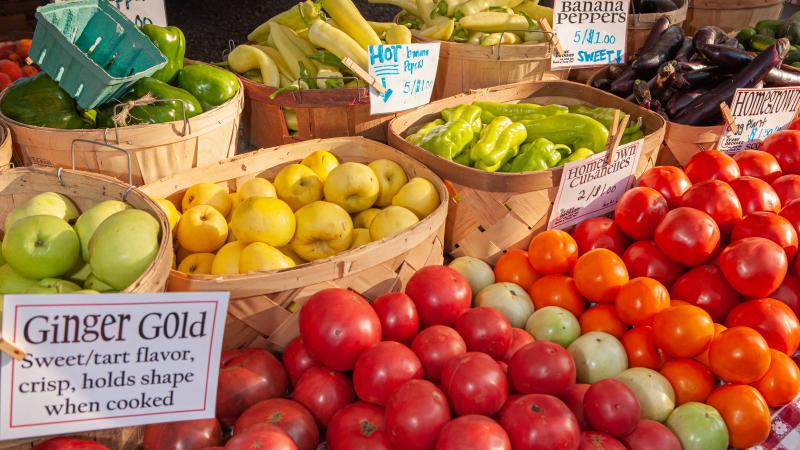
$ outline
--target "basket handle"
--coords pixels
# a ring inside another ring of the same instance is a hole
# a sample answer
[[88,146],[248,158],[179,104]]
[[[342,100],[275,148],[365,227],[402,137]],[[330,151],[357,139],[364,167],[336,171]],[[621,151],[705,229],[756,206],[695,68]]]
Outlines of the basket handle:
[[0,169],[3,169],[7,167],[10,169],[16,168],[15,167],[15,163],[12,161],[4,164],[0,164]]
[[[130,185],[130,189],[124,194],[123,199],[127,197],[128,192],[133,189],[132,170],[132,156],[129,150],[107,143],[85,139],[74,139],[70,146],[70,153],[72,168],[74,171],[76,166],[75,161],[75,157],[76,143],[82,142],[106,147],[123,153],[127,156],[128,172],[128,184]],[[61,173],[60,169],[58,175],[60,180]]]
[[[175,99],[167,98],[165,99],[152,99],[136,104],[136,106],[144,106],[157,103],[176,102],[180,102],[182,106],[181,111],[183,118],[183,129],[179,136],[186,137],[187,131],[191,134],[191,126],[186,111],[190,103],[182,99]],[[119,103],[114,105],[113,112],[115,116],[120,112],[121,108],[128,106],[128,102],[124,103]],[[115,138],[117,146],[120,144],[119,131],[119,125],[114,121]]]

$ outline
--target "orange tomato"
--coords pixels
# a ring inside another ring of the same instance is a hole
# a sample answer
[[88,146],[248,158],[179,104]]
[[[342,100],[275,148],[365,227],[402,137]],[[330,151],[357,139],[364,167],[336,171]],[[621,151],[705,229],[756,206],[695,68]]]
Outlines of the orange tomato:
[[616,297],[615,306],[617,314],[625,324],[637,326],[651,325],[654,317],[659,312],[670,307],[670,298],[668,290],[657,280],[647,277],[639,277],[631,280],[620,289]]
[[723,331],[713,339],[709,347],[708,359],[713,373],[719,378],[728,382],[745,384],[752,383],[762,378],[770,367],[771,356],[767,342],[758,332],[749,327],[735,326]]
[[[703,364],[710,369],[710,364],[708,358],[709,350],[710,346],[700,354],[693,358]],[[714,322],[714,337],[718,336],[721,332],[727,329],[725,326]]]
[[747,385],[730,384],[719,387],[711,393],[706,402],[720,413],[728,429],[730,443],[732,447],[743,449],[760,444],[766,440],[769,435],[771,427],[771,421],[769,409],[764,399],[756,389]]
[[704,402],[711,393],[714,387],[714,378],[710,370],[699,362],[689,358],[675,358],[665,362],[660,372],[670,383],[675,391],[676,401],[676,405],[680,405],[690,402]]
[[499,258],[495,266],[494,271],[496,282],[511,282],[516,284],[527,290],[539,277],[529,262],[528,253],[523,250],[517,249],[512,249]]
[[570,312],[578,318],[585,308],[585,299],[580,295],[573,278],[560,274],[553,275],[547,275],[535,281],[530,288],[528,292],[537,310],[547,306],[558,306],[563,308]]
[[531,241],[528,250],[530,262],[534,269],[541,274],[564,274],[569,272],[575,264],[578,257],[578,247],[576,241],[568,233],[558,230],[547,230],[535,236]]
[[601,331],[612,335],[618,339],[621,339],[627,330],[627,326],[620,320],[615,311],[613,305],[605,304],[597,304],[586,310],[579,318],[579,322],[582,334],[594,331]]
[[751,385],[759,391],[764,398],[768,406],[773,407],[778,407],[787,404],[796,398],[800,390],[800,370],[794,361],[784,353],[770,348],[771,361],[769,368],[766,374],[762,378]]
[[671,299],[670,302],[670,306],[689,305],[691,305],[692,304],[683,300],[675,299]]
[[574,267],[573,275],[579,292],[585,297],[591,301],[603,303],[610,303],[614,301],[619,291],[629,280],[627,269],[621,258],[610,250],[598,248],[590,251],[580,257]]
[[714,336],[714,330],[713,321],[706,311],[696,306],[690,305],[681,305],[668,308],[655,315],[653,322],[654,337],[656,345],[665,351],[670,356],[691,358],[700,354],[707,348]]
[[653,335],[653,329],[649,326],[641,326],[629,330],[622,336],[622,343],[626,351],[630,367],[643,367],[658,371],[663,365],[666,359],[663,351],[655,346]]

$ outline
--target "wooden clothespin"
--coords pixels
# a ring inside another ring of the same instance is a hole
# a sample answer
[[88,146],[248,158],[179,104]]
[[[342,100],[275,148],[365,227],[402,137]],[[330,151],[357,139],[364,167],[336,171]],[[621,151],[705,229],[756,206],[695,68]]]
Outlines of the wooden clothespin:
[[0,351],[7,354],[16,360],[21,360],[27,356],[26,352],[15,345],[13,343],[9,342],[2,338],[0,338]]
[[342,64],[349,68],[355,75],[361,78],[370,86],[382,95],[386,94],[386,89],[379,81],[358,65],[355,61],[348,57],[342,58]]
[[722,102],[719,106],[723,118],[731,131],[735,134],[739,132],[738,127],[733,118],[732,113],[729,107],[726,102]]
[[610,130],[609,137],[607,144],[607,164],[611,165],[615,163],[617,158],[617,149],[626,129],[630,119],[630,116],[626,114],[619,122],[619,117],[620,111],[616,110],[612,122],[612,129]]
[[546,33],[550,35],[549,42],[553,45],[556,55],[560,56],[564,53],[564,49],[560,43],[559,39],[555,34],[547,19],[543,18],[537,19],[537,23],[540,29],[544,33]]

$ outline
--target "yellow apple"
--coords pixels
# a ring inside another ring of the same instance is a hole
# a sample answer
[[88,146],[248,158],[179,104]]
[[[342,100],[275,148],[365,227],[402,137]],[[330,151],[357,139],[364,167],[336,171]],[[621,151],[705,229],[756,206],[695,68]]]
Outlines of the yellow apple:
[[208,205],[213,207],[222,214],[223,217],[228,215],[231,209],[231,202],[227,188],[213,183],[203,182],[192,186],[186,191],[181,202],[182,208],[182,212],[185,213],[194,206],[201,205]]
[[350,248],[354,249],[367,244],[371,242],[371,238],[369,229],[365,228],[355,228],[353,231],[353,241],[351,244]]
[[310,168],[315,172],[322,182],[326,180],[329,173],[339,165],[339,162],[335,155],[327,151],[322,150],[318,150],[304,158],[300,163]]
[[300,257],[307,261],[312,261],[328,257],[350,248],[353,236],[353,230],[352,219],[342,207],[330,202],[317,201],[303,207],[295,213],[297,224],[297,231],[291,243],[292,247]]
[[372,207],[378,198],[380,187],[377,177],[374,171],[364,164],[351,162],[347,162],[340,165],[330,172],[324,184],[324,196],[326,200],[342,207],[349,213],[356,213]]
[[389,206],[383,210],[374,218],[370,226],[370,238],[374,241],[394,236],[418,222],[419,220],[415,214],[410,210],[400,206]]
[[430,214],[439,206],[440,202],[439,194],[435,186],[427,179],[419,177],[415,177],[402,187],[392,200],[392,205],[397,206],[401,206],[410,210],[415,213],[420,220],[426,217]]
[[211,265],[211,274],[218,275],[238,274],[240,273],[239,269],[240,257],[245,245],[238,241],[234,241],[226,244],[218,251]]
[[255,242],[246,246],[241,253],[239,265],[240,273],[245,274],[256,272],[263,272],[293,267],[295,266],[294,261],[274,247],[262,242]]
[[176,260],[178,265],[179,265],[181,261],[191,254],[192,252],[189,251],[183,248],[179,245],[178,245],[176,249]]
[[254,197],[259,197],[276,198],[277,196],[275,187],[270,181],[264,178],[257,177],[246,181],[237,189],[237,194],[238,192],[241,201]]
[[291,244],[289,244],[282,247],[278,248],[283,254],[287,256],[294,261],[296,265],[300,265],[305,263],[308,261],[303,260],[292,247]]
[[295,216],[290,207],[283,201],[277,198],[257,197],[251,197],[242,202],[231,218],[231,227],[238,241],[247,244],[254,242],[263,242],[276,247],[285,246],[291,239],[295,232],[296,225]]
[[235,209],[240,205],[243,200],[242,195],[238,192],[234,192],[229,194],[229,195],[231,202],[231,209],[230,213],[225,217],[229,219]]
[[308,204],[322,199],[322,183],[319,178],[313,170],[306,166],[301,164],[289,164],[281,169],[274,181],[275,188],[279,199],[283,200],[295,211]]
[[369,208],[369,209],[362,211],[354,216],[353,220],[353,224],[355,228],[366,228],[368,229],[372,221],[377,214],[381,212],[381,210],[377,208]]
[[177,224],[179,222],[181,215],[175,205],[170,201],[166,199],[162,198],[151,198],[164,212],[167,216],[170,227],[170,230],[174,237]]
[[177,270],[184,273],[196,275],[211,274],[212,264],[215,258],[214,253],[195,253],[188,256],[182,261]]
[[226,242],[228,231],[228,225],[223,215],[216,209],[208,205],[197,205],[185,211],[178,225],[178,240],[182,248],[194,253],[213,253],[218,249]]
[[387,159],[378,159],[370,163],[369,166],[375,173],[378,179],[380,187],[380,193],[375,205],[379,207],[384,207],[392,204],[392,199],[396,194],[408,181],[406,174],[402,167],[395,162]]

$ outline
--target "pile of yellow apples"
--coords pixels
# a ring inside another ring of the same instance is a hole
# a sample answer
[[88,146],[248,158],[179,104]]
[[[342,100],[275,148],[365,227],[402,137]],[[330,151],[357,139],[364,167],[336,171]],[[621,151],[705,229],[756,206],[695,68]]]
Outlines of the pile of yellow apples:
[[258,177],[247,180],[231,193],[224,184],[200,183],[192,186],[184,193],[179,210],[174,203],[164,199],[153,199],[166,211],[176,242],[175,266],[179,272],[196,275],[222,275],[245,274],[283,269],[332,256],[369,243],[394,236],[431,214],[441,204],[436,185],[421,176],[409,180],[401,165],[387,159],[377,159],[368,164],[352,162],[340,163],[334,154],[320,150],[311,154],[299,163],[289,164],[281,168],[273,181]]

